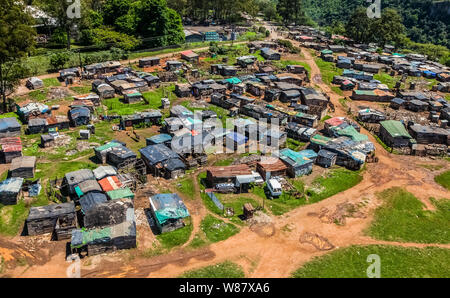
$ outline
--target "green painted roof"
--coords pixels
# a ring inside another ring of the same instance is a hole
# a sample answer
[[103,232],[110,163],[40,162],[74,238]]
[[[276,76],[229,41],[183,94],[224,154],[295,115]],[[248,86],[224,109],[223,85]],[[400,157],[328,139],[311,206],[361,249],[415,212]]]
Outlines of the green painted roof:
[[336,131],[337,134],[341,136],[346,136],[351,137],[353,141],[364,141],[368,140],[368,136],[364,134],[359,133],[353,126],[350,125],[340,130],[338,126],[332,127],[330,128],[335,131]]
[[120,143],[116,142],[110,142],[108,143],[103,145],[95,148],[95,151],[103,151],[107,149],[113,148],[121,145]]
[[118,189],[107,192],[107,194],[110,198],[112,200],[124,198],[134,198],[134,193],[128,188],[121,188],[123,189]]
[[384,127],[389,134],[394,137],[399,137],[412,138],[410,135],[407,131],[405,127],[400,121],[392,120],[388,120],[380,122],[380,125]]
[[331,139],[325,136],[324,136],[317,134],[313,136],[310,141],[311,141],[311,143],[319,144],[320,145],[324,145],[330,141]]
[[374,91],[368,90],[355,90],[355,92],[354,90],[355,94],[362,95],[376,95]]

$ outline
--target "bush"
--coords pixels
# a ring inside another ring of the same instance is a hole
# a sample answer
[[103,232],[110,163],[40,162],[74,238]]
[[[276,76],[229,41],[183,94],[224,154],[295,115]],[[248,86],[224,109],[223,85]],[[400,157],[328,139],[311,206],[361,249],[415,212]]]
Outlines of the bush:
[[70,60],[70,56],[68,52],[66,51],[62,52],[61,52],[53,54],[50,58],[50,64],[53,68],[54,69],[59,69],[63,68],[66,63]]
[[49,46],[63,46],[67,44],[67,34],[63,29],[59,28],[55,30],[51,36],[49,43]]

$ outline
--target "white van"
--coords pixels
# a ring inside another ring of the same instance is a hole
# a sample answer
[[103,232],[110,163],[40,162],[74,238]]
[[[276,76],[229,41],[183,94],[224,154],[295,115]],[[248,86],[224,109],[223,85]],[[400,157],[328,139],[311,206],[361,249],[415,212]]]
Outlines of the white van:
[[281,196],[282,192],[282,187],[279,181],[275,179],[269,179],[267,183],[267,186],[269,190],[271,198],[272,197],[277,197]]

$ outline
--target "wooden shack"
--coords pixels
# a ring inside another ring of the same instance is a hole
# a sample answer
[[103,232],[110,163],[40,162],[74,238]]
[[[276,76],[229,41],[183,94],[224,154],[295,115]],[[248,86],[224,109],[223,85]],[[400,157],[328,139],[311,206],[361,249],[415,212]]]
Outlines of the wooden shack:
[[23,157],[18,157],[13,159],[11,163],[10,170],[10,176],[12,177],[33,178],[34,176],[36,165],[36,156],[21,156]]
[[34,236],[35,235],[39,235],[47,233],[53,233],[55,230],[57,222],[59,219],[58,228],[61,229],[76,229],[76,219],[75,206],[73,202],[67,202],[69,203],[56,204],[52,204],[45,206],[31,207],[30,212],[26,221],[27,231],[28,229],[28,235]]

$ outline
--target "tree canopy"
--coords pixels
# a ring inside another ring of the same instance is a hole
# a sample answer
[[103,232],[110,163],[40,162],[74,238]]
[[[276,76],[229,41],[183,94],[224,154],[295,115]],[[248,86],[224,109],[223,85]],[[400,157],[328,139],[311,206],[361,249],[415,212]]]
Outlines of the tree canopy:
[[11,0],[0,0],[0,32],[0,94],[3,100],[3,111],[7,109],[6,99],[8,92],[12,92],[15,86],[19,83],[19,79],[25,76],[26,69],[22,66],[21,59],[27,55],[34,45],[36,32],[31,26],[33,24],[33,20],[29,14],[25,11],[25,7],[17,1]]

